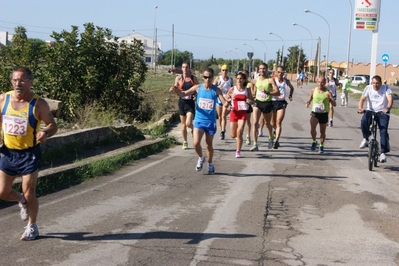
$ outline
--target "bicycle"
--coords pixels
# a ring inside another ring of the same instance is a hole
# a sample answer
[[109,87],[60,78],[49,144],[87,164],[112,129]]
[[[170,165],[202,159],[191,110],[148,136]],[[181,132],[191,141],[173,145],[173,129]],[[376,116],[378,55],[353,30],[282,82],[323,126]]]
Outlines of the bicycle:
[[361,113],[370,112],[371,114],[370,121],[371,119],[370,130],[369,140],[368,147],[368,167],[369,171],[372,171],[373,167],[377,167],[380,154],[379,149],[379,143],[377,139],[377,114],[380,112],[376,112],[365,110],[361,111],[363,112],[358,112]]

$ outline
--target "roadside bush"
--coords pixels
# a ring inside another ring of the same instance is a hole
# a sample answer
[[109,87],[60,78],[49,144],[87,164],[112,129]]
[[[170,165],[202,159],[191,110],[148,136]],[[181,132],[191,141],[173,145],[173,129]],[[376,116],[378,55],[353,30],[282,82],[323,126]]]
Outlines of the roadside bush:
[[148,119],[150,110],[141,108],[143,97],[143,91],[138,88],[144,83],[147,68],[143,59],[144,53],[142,41],[135,40],[129,44],[125,42],[119,43],[110,30],[95,26],[91,23],[86,23],[83,32],[79,32],[78,27],[72,26],[70,32],[64,30],[59,33],[55,32],[50,36],[55,40],[51,45],[47,45],[43,42],[39,43],[27,38],[23,28],[14,37],[11,45],[0,49],[0,84],[5,88],[10,88],[9,78],[12,70],[16,65],[23,65],[31,68],[35,76],[34,91],[45,97],[62,101],[62,108],[60,112],[60,118],[70,122],[76,119],[80,108],[87,105],[99,105],[98,110],[106,110],[118,115],[117,119],[123,119],[127,122],[144,119]]

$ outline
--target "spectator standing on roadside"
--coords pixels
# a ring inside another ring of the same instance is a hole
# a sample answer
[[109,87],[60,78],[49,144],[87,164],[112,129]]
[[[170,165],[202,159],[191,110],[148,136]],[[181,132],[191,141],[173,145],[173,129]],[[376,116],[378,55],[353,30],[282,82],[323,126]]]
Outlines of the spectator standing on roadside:
[[326,78],[323,76],[319,76],[318,81],[318,86],[312,90],[310,94],[307,102],[305,106],[307,109],[312,101],[312,110],[310,116],[310,123],[311,129],[310,131],[312,139],[311,149],[312,151],[316,150],[317,143],[316,136],[317,138],[317,133],[316,129],[318,123],[319,124],[320,134],[320,140],[319,153],[324,153],[324,144],[326,137],[326,129],[328,120],[329,107],[331,103],[334,107],[336,104],[335,100],[332,96],[332,92],[327,89],[326,84]]
[[345,78],[345,80],[342,87],[341,104],[341,106],[347,107],[348,105],[348,96],[351,85],[351,81],[349,77],[349,76],[346,75]]
[[[178,103],[179,113],[181,125],[181,131],[183,139],[183,144],[182,149],[188,149],[187,134],[187,128],[193,129],[193,121],[195,113],[195,102],[192,95],[188,96],[180,97]],[[191,74],[189,63],[183,62],[181,67],[182,71],[182,75],[178,75],[175,80],[174,86],[178,87],[180,90],[185,91],[189,89],[193,86],[199,83],[196,77]]]
[[215,168],[213,162],[213,139],[217,130],[216,123],[216,101],[218,98],[226,109],[230,104],[224,98],[221,90],[217,86],[212,84],[212,81],[214,74],[213,68],[206,68],[203,74],[204,83],[196,85],[185,91],[180,90],[178,87],[174,86],[170,88],[169,92],[175,92],[180,97],[188,96],[196,93],[196,115],[194,119],[194,131],[193,138],[194,148],[198,156],[199,156],[196,167],[196,171],[201,171],[203,167],[203,163],[206,161],[202,151],[201,140],[205,133],[205,140],[207,152],[208,164],[208,174],[215,174]]
[[[213,84],[217,86],[221,91],[223,95],[224,96],[225,96],[229,89],[233,86],[233,82],[232,78],[228,76],[228,67],[225,63],[221,68],[221,75],[216,77],[213,82]],[[227,122],[227,115],[229,111],[226,107],[225,109],[220,101],[221,100],[217,100],[217,104],[216,108],[219,121],[219,125],[221,129],[220,137],[221,141],[225,139],[225,134]]]
[[[30,69],[23,67],[18,67],[13,70],[11,78],[11,83],[14,89],[0,95],[0,100],[2,127],[4,142],[0,150],[1,157],[0,164],[0,197],[2,200],[19,202],[21,220],[29,220],[20,240],[33,240],[39,236],[39,231],[36,223],[39,206],[38,200],[36,197],[36,188],[41,157],[40,143],[45,143],[48,137],[54,135],[57,131],[57,126],[48,104],[45,100],[31,90],[33,83],[33,75]],[[22,176],[22,194],[12,189],[13,182],[17,176]],[[44,122],[45,126],[42,130],[40,130],[41,122]]]

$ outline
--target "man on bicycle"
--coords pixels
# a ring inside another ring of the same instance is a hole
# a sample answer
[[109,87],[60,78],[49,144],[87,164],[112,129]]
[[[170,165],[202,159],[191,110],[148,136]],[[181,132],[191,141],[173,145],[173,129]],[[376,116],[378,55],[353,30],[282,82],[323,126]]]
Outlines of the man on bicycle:
[[367,85],[363,92],[358,104],[358,113],[363,113],[363,104],[367,99],[367,108],[361,120],[361,127],[363,138],[359,148],[362,149],[368,146],[368,140],[370,133],[370,129],[371,120],[370,122],[371,113],[366,111],[377,112],[377,123],[380,130],[380,135],[381,153],[379,159],[380,163],[387,162],[385,153],[388,153],[390,150],[388,130],[389,121],[390,117],[390,110],[393,105],[393,93],[391,89],[386,85],[382,85],[382,80],[380,76],[376,75],[372,79],[371,85]]

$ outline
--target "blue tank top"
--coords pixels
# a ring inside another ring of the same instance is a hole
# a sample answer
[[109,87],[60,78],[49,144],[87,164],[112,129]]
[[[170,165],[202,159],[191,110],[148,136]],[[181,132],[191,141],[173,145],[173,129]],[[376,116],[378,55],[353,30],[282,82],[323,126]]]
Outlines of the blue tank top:
[[201,85],[200,83],[196,99],[196,107],[195,120],[196,122],[211,123],[216,123],[216,100],[218,97],[216,91],[217,88],[216,85],[212,85],[211,89],[205,89],[205,88],[202,83]]

